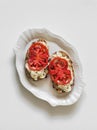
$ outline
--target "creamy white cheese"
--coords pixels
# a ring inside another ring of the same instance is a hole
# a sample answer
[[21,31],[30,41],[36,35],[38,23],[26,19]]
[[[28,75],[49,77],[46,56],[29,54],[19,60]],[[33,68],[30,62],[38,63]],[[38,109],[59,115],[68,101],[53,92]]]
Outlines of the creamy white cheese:
[[71,65],[70,59],[66,56],[62,56],[62,53],[60,52],[58,52],[52,56],[52,59],[55,57],[59,56],[60,57],[67,60],[68,64],[68,68],[71,72],[71,78],[72,78],[70,82],[71,83],[69,83],[65,85],[58,85],[57,87],[61,89],[66,92],[70,92],[72,88],[71,89],[71,84],[72,86],[74,78],[73,71]]
[[58,89],[59,88],[66,92],[70,92],[71,90],[71,89],[70,85],[64,85],[66,86],[62,85],[58,85]]
[[38,78],[42,79],[45,78],[48,72],[48,70],[46,68],[45,70],[43,69],[39,71],[34,71],[29,69],[28,62],[27,64],[26,62],[25,67],[28,71],[29,72],[31,77],[35,80],[38,80]]

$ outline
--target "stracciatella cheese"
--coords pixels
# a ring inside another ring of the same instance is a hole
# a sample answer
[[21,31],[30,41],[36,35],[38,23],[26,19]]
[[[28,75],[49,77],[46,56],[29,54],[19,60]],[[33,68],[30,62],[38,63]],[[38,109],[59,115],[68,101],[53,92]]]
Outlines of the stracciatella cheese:
[[29,72],[31,77],[35,80],[38,80],[38,78],[42,79],[45,78],[48,72],[48,70],[47,69],[43,69],[39,71],[34,71],[29,69],[28,62],[27,64],[26,62],[25,67],[28,71]]

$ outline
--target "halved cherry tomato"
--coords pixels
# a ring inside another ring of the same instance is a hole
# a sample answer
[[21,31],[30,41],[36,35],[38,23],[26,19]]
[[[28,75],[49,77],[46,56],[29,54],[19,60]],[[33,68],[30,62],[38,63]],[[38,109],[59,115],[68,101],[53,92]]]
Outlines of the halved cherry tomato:
[[33,70],[39,71],[45,67],[48,63],[48,59],[49,55],[48,50],[46,46],[39,42],[36,42],[32,44],[28,51],[28,64],[30,69]]
[[49,65],[49,71],[52,81],[53,81],[58,84],[60,85],[64,85],[69,83],[71,80],[71,72],[72,71],[68,70],[68,63],[65,59],[58,57],[56,57],[52,60],[51,61]]

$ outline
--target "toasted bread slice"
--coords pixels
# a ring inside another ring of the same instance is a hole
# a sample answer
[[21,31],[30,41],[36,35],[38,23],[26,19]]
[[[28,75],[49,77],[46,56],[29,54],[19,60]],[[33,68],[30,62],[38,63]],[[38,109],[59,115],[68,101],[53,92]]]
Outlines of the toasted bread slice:
[[[57,52],[56,52],[51,56],[49,66],[49,73],[52,81],[53,87],[54,88],[55,88],[58,93],[65,93],[63,92],[68,93],[72,90],[74,83],[74,72],[73,63],[69,55],[64,51],[59,51]],[[56,66],[54,65],[57,65],[57,68],[53,68]],[[61,68],[60,66],[61,64]],[[58,67],[59,65],[59,69]],[[52,68],[50,68],[51,66]],[[54,69],[56,70],[53,70]]]
[[25,59],[25,72],[28,78],[29,78],[35,81],[39,81],[38,80],[46,78],[48,73],[48,65],[49,53],[47,44],[45,40],[39,40],[37,41],[32,43],[32,44],[28,50],[27,51]]

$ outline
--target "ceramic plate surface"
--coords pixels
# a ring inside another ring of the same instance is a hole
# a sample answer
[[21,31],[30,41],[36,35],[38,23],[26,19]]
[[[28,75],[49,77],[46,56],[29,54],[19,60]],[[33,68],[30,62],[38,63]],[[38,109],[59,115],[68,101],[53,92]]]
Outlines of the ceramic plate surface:
[[[75,48],[70,44],[62,38],[59,36],[52,33],[46,29],[31,29],[22,33],[18,40],[14,49],[15,50],[16,58],[16,67],[19,77],[20,81],[24,87],[34,95],[39,98],[45,101],[46,101],[53,106],[66,105],[70,105],[75,103],[79,98],[81,96],[84,85],[82,79],[82,69],[81,64],[79,59],[78,54]],[[71,92],[67,95],[61,94],[63,95],[57,94],[56,90],[52,88],[52,83],[49,76],[48,77],[48,78],[38,81],[31,82],[27,77],[25,74],[24,64],[25,62],[25,55],[27,50],[33,41],[40,38],[44,39],[46,40],[49,47],[49,49],[50,55],[56,51],[63,50],[64,50],[68,53],[71,58],[72,59],[75,73],[75,80],[74,87]]]

